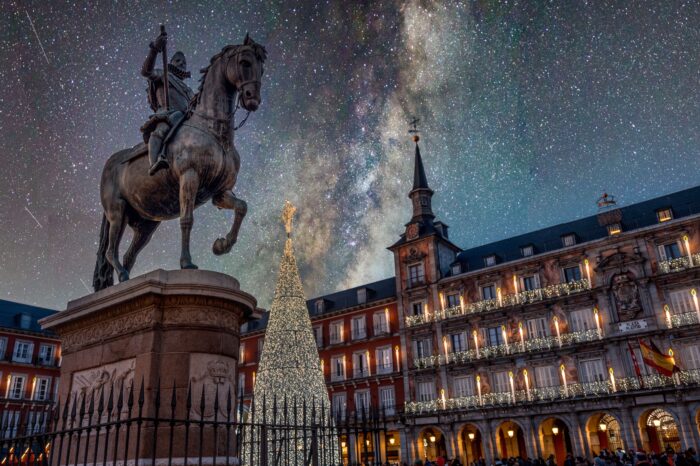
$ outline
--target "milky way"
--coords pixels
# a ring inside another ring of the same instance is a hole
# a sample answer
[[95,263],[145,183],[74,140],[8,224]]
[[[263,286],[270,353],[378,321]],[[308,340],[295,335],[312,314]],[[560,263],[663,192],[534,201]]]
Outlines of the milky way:
[[[235,136],[243,163],[235,193],[248,202],[249,210],[233,253],[217,258],[210,253],[213,240],[228,230],[233,216],[208,205],[196,210],[192,257],[200,267],[232,274],[267,307],[285,235],[278,216],[286,198],[298,205],[296,240],[300,267],[308,297],[393,275],[393,260],[385,248],[397,239],[410,215],[407,193],[410,188],[413,150],[407,132],[410,115],[421,117],[422,149],[438,217],[450,225],[451,240],[468,247],[594,213],[596,198],[606,189],[626,204],[698,184],[700,169],[698,126],[700,122],[700,2],[403,1],[283,1],[237,2],[226,1],[58,2],[5,0],[0,9],[0,297],[62,309],[67,300],[86,294],[92,275],[100,223],[99,178],[103,164],[110,154],[140,141],[139,127],[150,113],[139,69],[161,21],[168,25],[170,51],[184,50],[194,77],[189,84],[196,88],[198,72],[225,44],[240,43],[247,31],[268,49],[261,107]],[[176,221],[162,226],[138,260],[134,276],[157,267],[176,269],[179,262],[179,228]]]

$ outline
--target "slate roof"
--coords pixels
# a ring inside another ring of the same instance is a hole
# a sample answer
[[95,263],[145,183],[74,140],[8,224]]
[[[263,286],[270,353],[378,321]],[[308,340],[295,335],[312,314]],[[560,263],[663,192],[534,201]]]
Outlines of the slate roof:
[[[485,268],[484,258],[495,253],[497,263],[501,263],[516,260],[522,258],[521,247],[529,245],[534,245],[534,255],[563,248],[562,236],[573,233],[576,237],[577,244],[607,237],[608,233],[605,226],[600,226],[596,214],[587,217],[538,230],[465,250],[458,254],[456,262],[462,263],[462,272],[478,270]],[[657,210],[671,207],[674,219],[680,218],[700,213],[700,186],[691,188],[619,208],[622,213],[621,223],[623,232],[658,224]]]
[[[359,305],[357,291],[362,288],[367,288],[366,304],[368,305],[396,296],[396,291],[395,278],[391,277],[386,279],[344,290],[307,300],[306,302],[309,313],[312,318],[318,316],[335,312],[341,310],[354,307]],[[246,330],[243,334],[254,332],[265,328],[269,319],[269,312],[265,312],[260,319],[249,322]],[[324,299],[324,311],[320,314],[316,312],[316,302],[321,299]]]
[[[23,332],[28,332],[39,333],[53,338],[57,336],[52,332],[43,330],[39,324],[38,320],[54,314],[59,311],[29,305],[5,300],[0,300],[0,328],[15,330]],[[20,325],[20,318],[23,314],[31,316],[31,321],[28,328],[22,328]]]

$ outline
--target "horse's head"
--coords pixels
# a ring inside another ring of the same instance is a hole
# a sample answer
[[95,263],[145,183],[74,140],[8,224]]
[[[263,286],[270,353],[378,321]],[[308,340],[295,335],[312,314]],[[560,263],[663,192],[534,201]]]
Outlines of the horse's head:
[[225,73],[227,81],[237,90],[241,106],[248,111],[256,111],[261,102],[260,90],[261,86],[261,79],[264,71],[263,66],[266,56],[266,50],[262,45],[258,44],[246,35],[244,43],[231,51],[226,66]]

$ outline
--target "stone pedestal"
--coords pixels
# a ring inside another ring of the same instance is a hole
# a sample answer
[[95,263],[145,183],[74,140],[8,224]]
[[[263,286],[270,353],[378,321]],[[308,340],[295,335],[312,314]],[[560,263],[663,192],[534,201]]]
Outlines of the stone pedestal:
[[[156,271],[70,302],[66,310],[41,321],[42,328],[54,330],[62,340],[62,361],[59,394],[61,402],[85,397],[88,405],[91,396],[95,396],[95,411],[102,392],[107,396],[113,388],[115,406],[119,390],[124,387],[126,405],[129,387],[133,384],[135,401],[132,416],[137,416],[138,400],[142,383],[144,388],[143,417],[155,416],[157,387],[161,386],[159,417],[168,418],[173,414],[179,419],[226,420],[227,395],[230,391],[235,406],[240,325],[249,318],[258,316],[255,297],[240,290],[238,281],[226,274],[197,270]],[[164,458],[170,439],[168,429],[163,429],[154,436],[153,422],[144,421],[138,444],[131,453],[117,453],[118,457],[151,457],[155,449],[158,458]],[[179,456],[185,424],[178,424],[174,437],[174,456]],[[219,394],[219,412],[214,414],[214,397]],[[187,394],[191,386],[192,406],[187,410]],[[174,388],[176,407],[171,413]],[[132,430],[132,442],[138,435]],[[126,417],[125,406],[120,416]]]

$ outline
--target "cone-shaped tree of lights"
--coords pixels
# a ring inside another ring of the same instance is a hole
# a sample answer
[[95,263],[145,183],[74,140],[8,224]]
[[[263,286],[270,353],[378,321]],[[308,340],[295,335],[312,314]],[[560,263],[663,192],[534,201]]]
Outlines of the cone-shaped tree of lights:
[[320,465],[336,465],[340,461],[336,435],[332,428],[330,404],[311,323],[295,258],[291,234],[293,216],[296,209],[291,203],[286,202],[282,214],[287,236],[274,296],[264,339],[264,343],[254,387],[254,399],[253,418],[255,423],[264,423],[274,430],[274,425],[287,426],[276,437],[289,439],[286,443],[272,445],[269,433],[266,437],[270,452],[266,455],[269,464],[307,464],[312,454],[317,457]]

